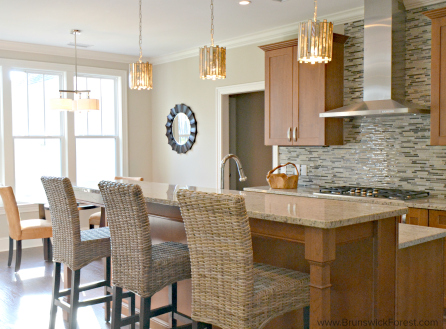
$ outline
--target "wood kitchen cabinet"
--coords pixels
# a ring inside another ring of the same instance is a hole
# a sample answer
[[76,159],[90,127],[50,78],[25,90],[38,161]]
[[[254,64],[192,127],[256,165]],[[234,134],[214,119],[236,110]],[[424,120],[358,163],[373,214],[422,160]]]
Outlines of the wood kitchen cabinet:
[[446,145],[446,59],[446,8],[442,8],[425,12],[424,14],[432,20],[431,63],[431,145]]
[[[427,226],[441,228],[446,230],[446,211],[431,210],[418,208],[409,208],[409,212],[406,218],[406,223],[409,224],[421,225],[426,226],[427,222]],[[445,263],[444,261],[445,266],[444,271],[445,279],[444,290],[445,288],[444,297],[444,308],[446,308],[446,248],[444,252],[445,254]]]
[[423,226],[428,226],[429,223],[428,218],[428,211],[427,209],[415,208],[409,208],[409,212],[406,216],[406,224],[409,224]]
[[312,145],[316,146],[331,145],[343,145],[343,119],[337,118],[319,118],[320,113],[343,106],[343,98],[344,44],[348,37],[342,35],[334,34],[333,51],[332,61],[327,64],[300,64],[297,60],[297,39],[261,46],[259,47],[265,51],[265,145]]

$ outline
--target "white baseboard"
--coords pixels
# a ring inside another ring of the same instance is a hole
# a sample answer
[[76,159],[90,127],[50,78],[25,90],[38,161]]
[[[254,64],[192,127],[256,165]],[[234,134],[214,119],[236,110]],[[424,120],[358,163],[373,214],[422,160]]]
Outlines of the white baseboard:
[[[28,248],[39,247],[43,246],[42,239],[33,239],[29,240],[23,240],[22,243],[22,249]],[[2,237],[4,238],[0,238],[0,252],[8,251],[9,249],[9,237]],[[81,230],[84,230],[89,229],[88,227],[82,227]],[[14,251],[15,249],[15,242],[14,244]]]

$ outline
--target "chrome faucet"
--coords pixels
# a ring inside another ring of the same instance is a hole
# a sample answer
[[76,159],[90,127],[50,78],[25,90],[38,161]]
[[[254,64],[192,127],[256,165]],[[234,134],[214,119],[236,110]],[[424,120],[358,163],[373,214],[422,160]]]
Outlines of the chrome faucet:
[[235,161],[236,162],[239,175],[239,181],[245,181],[248,179],[247,178],[244,173],[240,160],[237,156],[232,154],[227,154],[221,161],[221,189],[225,188],[224,187],[224,172],[225,164],[228,159],[233,158]]

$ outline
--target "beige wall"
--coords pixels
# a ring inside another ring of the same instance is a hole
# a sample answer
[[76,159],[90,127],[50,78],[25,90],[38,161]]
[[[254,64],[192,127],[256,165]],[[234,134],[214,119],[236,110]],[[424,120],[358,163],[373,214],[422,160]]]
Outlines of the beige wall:
[[[264,80],[264,52],[255,45],[231,49],[227,50],[227,76],[226,80],[208,81],[199,79],[198,62],[198,48],[196,57],[154,66],[153,72],[154,88],[151,95],[152,99],[152,177],[153,181],[175,184],[183,184],[207,187],[216,187],[216,171],[217,166],[216,149],[216,88]],[[169,110],[179,103],[184,103],[191,107],[196,116],[198,132],[196,142],[191,150],[185,154],[177,154],[167,143],[166,131],[165,127]]]
[[[150,103],[151,91],[135,91],[127,89],[128,132],[129,176],[139,176],[143,177],[147,180],[151,180],[151,127],[151,118]],[[0,58],[44,62],[62,64],[74,64],[74,57],[53,56],[24,52],[10,51],[0,50]],[[78,61],[78,66],[84,66],[123,70],[128,70],[128,64],[104,61],[80,59]]]

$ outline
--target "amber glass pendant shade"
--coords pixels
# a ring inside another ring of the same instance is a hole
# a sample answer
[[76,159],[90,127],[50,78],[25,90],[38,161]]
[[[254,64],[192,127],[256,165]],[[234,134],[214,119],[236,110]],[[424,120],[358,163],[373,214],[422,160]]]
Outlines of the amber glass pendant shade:
[[204,80],[205,79],[210,79],[214,80],[219,79],[226,79],[226,48],[217,46],[205,46],[200,49],[200,78]]
[[139,90],[150,90],[153,88],[152,77],[152,65],[148,62],[138,62],[129,64],[129,88]]
[[325,20],[321,22],[309,20],[308,22],[302,22],[299,26],[298,49],[298,61],[301,63],[327,63],[332,60],[333,37],[333,24]]
[[333,38],[333,23],[324,20],[321,22],[317,20],[317,0],[314,0],[314,13],[313,20],[308,20],[308,22],[301,22],[299,25],[297,60],[301,63],[309,63],[313,64],[318,63],[327,63],[332,60]]

